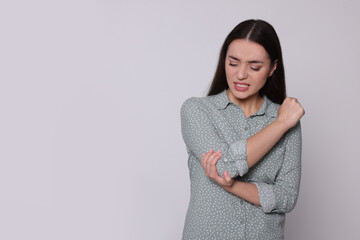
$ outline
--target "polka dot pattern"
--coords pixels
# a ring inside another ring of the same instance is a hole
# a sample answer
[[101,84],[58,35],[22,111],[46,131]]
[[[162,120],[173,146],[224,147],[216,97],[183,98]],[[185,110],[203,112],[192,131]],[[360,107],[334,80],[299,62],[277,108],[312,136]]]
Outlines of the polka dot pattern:
[[[188,163],[191,186],[190,202],[185,221],[183,233],[183,240],[207,240],[211,239],[232,240],[240,239],[261,240],[284,239],[285,214],[293,209],[296,203],[299,191],[301,170],[301,131],[300,122],[286,133],[281,139],[256,165],[249,169],[246,160],[246,140],[276,119],[279,105],[264,97],[264,103],[258,111],[247,119],[239,106],[231,102],[225,90],[217,95],[198,98],[194,97],[187,99],[181,107],[181,130],[188,154]],[[234,179],[255,183],[258,189],[261,207],[252,204],[228,192],[206,176],[201,164],[201,154],[210,150],[221,150],[222,156],[216,166],[220,175],[227,170]]]

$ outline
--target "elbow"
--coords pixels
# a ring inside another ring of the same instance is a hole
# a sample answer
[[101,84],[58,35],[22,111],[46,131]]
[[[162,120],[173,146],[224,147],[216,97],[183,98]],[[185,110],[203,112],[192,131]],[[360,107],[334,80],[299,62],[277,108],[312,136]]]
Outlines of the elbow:
[[295,207],[296,203],[296,201],[289,200],[283,205],[285,206],[279,207],[275,207],[275,208],[271,210],[269,209],[265,209],[263,206],[263,211],[266,213],[288,213],[292,211]]
[[278,192],[279,189],[275,189],[275,198],[272,206],[267,206],[264,210],[265,213],[272,213],[270,212],[279,213],[288,213],[292,211],[295,207],[297,202],[298,195],[298,191],[290,191],[282,189],[282,191]]
[[289,196],[287,201],[286,206],[284,210],[286,210],[283,212],[287,213],[291,212],[295,207],[297,202],[297,195],[298,194]]
[[288,194],[290,195],[286,196],[281,207],[278,207],[280,208],[274,211],[274,212],[283,213],[288,213],[292,211],[295,207],[297,202],[297,194]]
[[226,171],[227,172],[228,172],[231,178],[241,177],[245,175],[246,174],[248,170],[248,166],[246,161],[242,160],[230,161],[227,160],[227,161],[221,159],[221,160],[217,162],[216,167],[217,171],[219,175],[220,176],[224,177],[223,173]]
[[234,163],[225,163],[225,162],[221,160],[216,163],[216,169],[219,176],[224,177],[224,173],[225,171],[228,172],[231,178],[235,178],[235,177],[239,176],[239,172],[238,171],[234,165]]

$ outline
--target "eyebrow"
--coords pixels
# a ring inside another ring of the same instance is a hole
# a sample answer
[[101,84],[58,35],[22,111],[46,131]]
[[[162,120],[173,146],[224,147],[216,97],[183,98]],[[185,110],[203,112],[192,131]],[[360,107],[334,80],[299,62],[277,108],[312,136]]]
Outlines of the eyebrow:
[[[250,60],[252,61],[248,61],[248,63],[265,63],[263,61],[257,60]],[[239,61],[241,60],[233,56],[229,55],[228,57],[234,60]]]

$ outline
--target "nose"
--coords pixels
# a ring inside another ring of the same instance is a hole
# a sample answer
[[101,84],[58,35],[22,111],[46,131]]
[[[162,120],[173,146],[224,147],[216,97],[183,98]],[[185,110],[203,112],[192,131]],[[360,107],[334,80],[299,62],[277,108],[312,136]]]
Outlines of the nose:
[[238,80],[246,79],[247,77],[247,70],[245,64],[241,64],[243,65],[240,65],[238,69],[237,68],[236,76]]

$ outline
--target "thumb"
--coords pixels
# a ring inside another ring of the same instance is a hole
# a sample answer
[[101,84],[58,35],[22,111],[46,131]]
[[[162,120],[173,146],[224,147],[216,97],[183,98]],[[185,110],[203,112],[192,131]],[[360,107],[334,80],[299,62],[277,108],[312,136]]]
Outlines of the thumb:
[[226,182],[230,182],[232,179],[230,175],[226,170],[224,173],[224,175],[223,173]]

